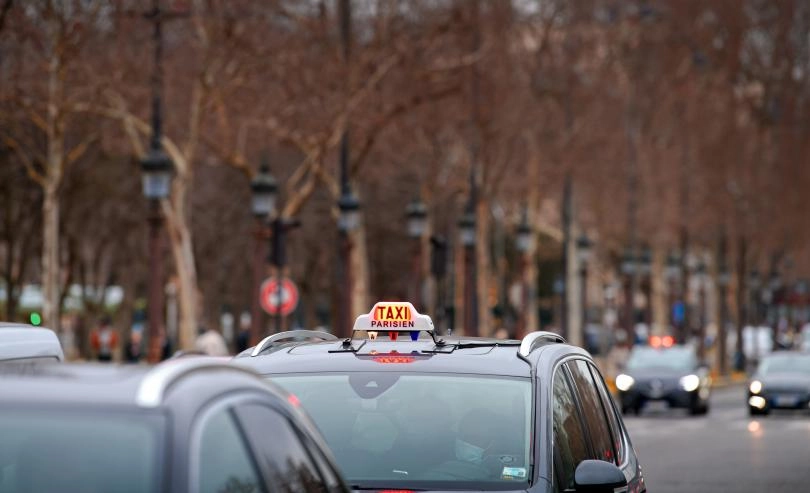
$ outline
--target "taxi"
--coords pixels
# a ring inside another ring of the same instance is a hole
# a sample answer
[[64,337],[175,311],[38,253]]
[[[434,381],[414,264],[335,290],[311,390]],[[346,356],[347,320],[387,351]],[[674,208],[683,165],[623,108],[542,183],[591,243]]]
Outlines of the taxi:
[[320,434],[292,396],[252,372],[212,358],[198,357],[167,361],[152,368],[133,366],[60,364],[56,365],[25,364],[0,366],[0,492],[29,493],[71,492],[143,493],[164,492],[269,492],[276,491],[345,493],[349,492]]
[[694,346],[675,344],[672,336],[652,336],[648,346],[635,346],[631,352],[623,371],[616,377],[615,382],[623,413],[639,414],[645,407],[658,406],[668,408],[686,408],[691,415],[705,415],[710,409],[711,379],[707,365],[700,361]]
[[589,491],[593,492],[646,491],[640,465],[620,416],[590,355],[581,348],[568,345],[561,336],[547,332],[531,332],[520,341],[458,336],[438,336],[428,315],[421,314],[408,302],[378,302],[369,313],[358,316],[350,337],[341,339],[324,332],[296,331],[274,334],[235,358],[234,364],[256,370],[296,396],[322,432],[351,488],[356,491]]
[[27,324],[0,322],[0,362],[15,362],[19,363],[30,362],[60,362],[64,360],[64,353],[58,338],[54,331],[46,328],[32,326]]

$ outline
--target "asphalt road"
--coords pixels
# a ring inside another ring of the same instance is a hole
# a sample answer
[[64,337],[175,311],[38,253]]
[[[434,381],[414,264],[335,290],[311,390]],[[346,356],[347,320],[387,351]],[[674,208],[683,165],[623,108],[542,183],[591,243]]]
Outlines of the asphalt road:
[[626,416],[624,420],[640,459],[649,493],[718,492],[743,492],[810,491],[810,413],[775,412],[766,417],[750,418],[745,407],[745,387],[738,385],[713,391],[710,413],[705,417],[691,417],[678,410],[647,411],[640,416]]

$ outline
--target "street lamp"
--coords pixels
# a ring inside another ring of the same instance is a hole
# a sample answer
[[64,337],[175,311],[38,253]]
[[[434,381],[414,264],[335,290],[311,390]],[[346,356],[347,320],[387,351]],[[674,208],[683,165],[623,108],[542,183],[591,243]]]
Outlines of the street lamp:
[[422,297],[422,247],[423,239],[427,225],[427,206],[418,198],[416,198],[406,206],[407,234],[413,241],[412,267],[409,299],[414,300],[417,310],[424,311],[424,303]]
[[360,223],[360,202],[352,192],[348,177],[348,139],[344,139],[344,143],[341,147],[341,186],[342,192],[337,204],[339,210],[338,227],[340,238],[342,286],[340,287],[342,296],[340,306],[338,311],[340,315],[336,329],[337,334],[341,337],[348,337],[351,331],[352,301],[352,294],[353,284],[351,258],[353,245],[351,236],[351,232],[357,229]]
[[582,331],[582,336],[586,335],[584,330],[588,320],[587,297],[587,286],[588,264],[591,258],[593,243],[584,231],[577,240],[577,255],[580,266],[580,294],[582,314],[582,321],[581,325]]
[[534,237],[532,229],[529,223],[527,210],[524,208],[521,215],[521,221],[517,228],[516,235],[516,245],[519,252],[523,254],[527,253],[532,249],[534,242]]
[[620,265],[621,272],[625,277],[625,320],[624,324],[631,341],[634,338],[635,300],[634,280],[637,270],[637,264],[633,250],[629,248],[623,253]]
[[526,332],[529,317],[531,290],[531,284],[532,280],[528,278],[527,271],[530,260],[529,256],[533,246],[534,234],[528,220],[528,211],[525,206],[521,213],[521,219],[516,231],[516,246],[519,253],[519,266],[521,293],[521,303],[517,325],[516,336],[521,339]]
[[406,206],[407,229],[409,237],[416,239],[422,238],[427,226],[427,206],[417,197]]
[[696,274],[698,281],[698,294],[699,298],[698,307],[698,328],[699,334],[698,349],[698,353],[701,360],[705,357],[706,322],[706,274],[707,268],[703,260],[700,259],[696,268]]
[[258,219],[266,219],[275,209],[278,187],[275,179],[270,172],[268,164],[262,164],[258,173],[251,182],[252,202],[252,211],[254,216]]
[[275,209],[278,189],[277,182],[270,172],[267,163],[262,163],[259,171],[251,182],[251,209],[256,221],[255,239],[253,263],[253,285],[251,305],[251,344],[256,345],[261,337],[261,317],[260,292],[265,270],[265,243],[266,231],[265,227],[267,219]]
[[149,345],[148,358],[150,362],[155,363],[161,359],[164,334],[163,321],[164,300],[161,229],[163,220],[160,210],[160,201],[169,197],[173,167],[173,163],[163,150],[162,145],[162,15],[158,1],[154,1],[153,10],[149,15],[154,21],[154,64],[152,78],[152,132],[149,151],[141,162],[143,194],[150,201],[149,228],[149,244],[150,256],[149,267],[148,322]]
[[728,310],[727,298],[728,288],[732,279],[725,262],[721,262],[717,278],[720,294],[720,326],[718,332],[719,369],[721,375],[727,375],[727,350],[726,346]]
[[464,250],[464,323],[466,335],[477,336],[478,332],[476,294],[475,251],[476,221],[474,213],[474,209],[471,201],[466,210],[458,222],[460,237]]
[[644,277],[641,279],[645,303],[644,308],[644,322],[648,327],[652,327],[652,282],[651,275],[652,253],[650,247],[646,247],[642,249],[638,265],[639,274]]

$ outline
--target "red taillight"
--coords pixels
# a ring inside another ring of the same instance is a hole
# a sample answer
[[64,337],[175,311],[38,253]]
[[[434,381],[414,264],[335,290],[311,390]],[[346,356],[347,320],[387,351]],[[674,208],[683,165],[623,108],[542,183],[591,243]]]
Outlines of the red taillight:
[[414,357],[406,356],[392,356],[376,356],[372,359],[376,362],[383,364],[395,364],[412,363],[415,359]]
[[293,406],[296,407],[300,407],[300,401],[295,394],[290,394],[287,398],[288,402]]
[[654,336],[650,337],[650,346],[654,348],[658,348],[661,347],[662,341],[660,336]]
[[663,346],[666,347],[672,347],[674,343],[674,338],[668,335],[663,337],[662,342]]

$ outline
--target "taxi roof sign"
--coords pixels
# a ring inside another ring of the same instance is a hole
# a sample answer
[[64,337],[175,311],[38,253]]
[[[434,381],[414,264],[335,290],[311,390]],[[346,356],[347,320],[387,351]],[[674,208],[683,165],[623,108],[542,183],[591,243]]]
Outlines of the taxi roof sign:
[[353,331],[376,331],[401,332],[424,331],[433,333],[434,327],[431,318],[427,315],[419,314],[410,302],[389,302],[383,301],[375,304],[370,313],[358,316],[353,327]]

